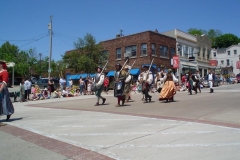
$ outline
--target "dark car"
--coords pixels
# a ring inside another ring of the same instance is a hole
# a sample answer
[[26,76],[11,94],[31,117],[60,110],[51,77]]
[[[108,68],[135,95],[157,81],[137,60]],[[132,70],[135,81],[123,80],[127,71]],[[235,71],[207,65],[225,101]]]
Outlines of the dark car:
[[[50,79],[46,78],[41,78],[37,80],[36,83],[32,83],[32,86],[37,85],[38,85],[40,89],[44,89],[44,87],[48,87],[48,80]],[[52,80],[54,83],[54,87],[55,89],[59,87],[59,80],[57,79],[52,79]]]

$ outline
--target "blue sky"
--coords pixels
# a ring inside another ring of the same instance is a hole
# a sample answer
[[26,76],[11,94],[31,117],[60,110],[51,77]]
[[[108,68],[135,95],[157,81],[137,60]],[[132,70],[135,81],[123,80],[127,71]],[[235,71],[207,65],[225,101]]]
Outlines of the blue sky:
[[20,50],[28,50],[33,47],[36,54],[42,53],[44,57],[49,55],[50,42],[48,34],[48,24],[50,21],[50,15],[53,15],[53,31],[52,56],[54,60],[60,60],[62,55],[67,51],[74,49],[73,42],[79,38],[83,38],[86,33],[90,33],[96,38],[97,42],[114,38],[121,28],[124,35],[128,35],[148,30],[157,30],[161,32],[172,30],[176,28],[186,32],[190,28],[194,28],[207,30],[212,29],[218,29],[224,33],[232,33],[240,38],[240,20],[239,22],[240,13],[239,8],[240,4],[240,0],[0,0],[0,46],[7,41],[18,46]]

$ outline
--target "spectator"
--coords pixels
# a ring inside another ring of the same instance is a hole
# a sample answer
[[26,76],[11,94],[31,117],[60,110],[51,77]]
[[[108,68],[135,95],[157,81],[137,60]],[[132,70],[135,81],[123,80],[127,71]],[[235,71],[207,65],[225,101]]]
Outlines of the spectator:
[[21,83],[20,88],[20,102],[24,102],[25,100],[25,95],[24,82],[25,81],[23,78],[21,82],[20,85]]
[[59,81],[61,92],[66,85],[66,81],[63,77],[62,75]]
[[26,79],[24,83],[25,95],[25,100],[27,100],[28,96],[27,98],[28,92],[28,87],[29,83],[28,78],[27,81]]
[[82,77],[80,77],[79,82],[80,94],[82,95],[85,84],[85,83],[82,79]]
[[52,78],[51,76],[48,82],[48,90],[51,97],[51,93],[53,93],[55,89],[54,88],[54,82]]
[[70,88],[72,88],[73,84],[73,82],[71,78],[70,77],[69,84]]

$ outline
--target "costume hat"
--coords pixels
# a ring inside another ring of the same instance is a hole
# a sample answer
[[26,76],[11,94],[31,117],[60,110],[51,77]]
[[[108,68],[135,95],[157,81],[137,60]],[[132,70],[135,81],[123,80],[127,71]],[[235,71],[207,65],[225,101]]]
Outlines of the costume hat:
[[5,69],[6,71],[7,68],[6,61],[0,60],[0,64],[2,64],[4,70]]

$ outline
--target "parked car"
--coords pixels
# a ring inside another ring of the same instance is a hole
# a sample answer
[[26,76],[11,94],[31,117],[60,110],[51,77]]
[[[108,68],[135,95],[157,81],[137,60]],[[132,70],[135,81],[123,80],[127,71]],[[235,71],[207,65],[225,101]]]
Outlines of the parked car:
[[[41,78],[37,80],[36,83],[32,83],[32,86],[37,85],[38,85],[40,89],[44,89],[44,87],[48,87],[48,80],[50,79],[46,78]],[[59,80],[57,79],[52,79],[54,82],[54,87],[55,89],[59,87]]]
[[237,83],[240,83],[240,74],[238,74],[237,73],[236,78]]
[[30,79],[32,83],[36,83],[37,82],[37,78],[35,77],[31,77]]
[[[213,83],[213,87],[219,86],[220,82],[221,83],[220,79],[216,77]],[[209,82],[206,80],[203,81],[203,86],[205,87],[209,87]]]

